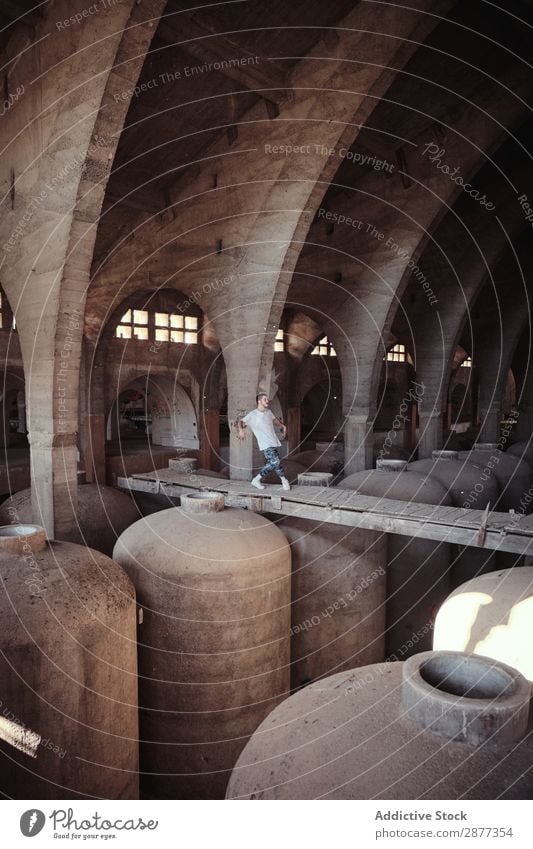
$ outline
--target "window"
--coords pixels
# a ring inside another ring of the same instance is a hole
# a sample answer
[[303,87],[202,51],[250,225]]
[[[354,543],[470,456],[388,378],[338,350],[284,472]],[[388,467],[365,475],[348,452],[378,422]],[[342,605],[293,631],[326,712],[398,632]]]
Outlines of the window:
[[318,343],[315,347],[312,352],[313,355],[327,356],[331,356],[336,357],[336,353],[334,348],[326,335],[320,339]]
[[[154,337],[156,342],[169,342],[189,344],[197,344],[199,317],[179,314],[172,314],[161,312],[154,312]],[[148,340],[152,334],[148,311],[134,309],[130,309],[124,315],[117,326],[115,333],[116,338]]]
[[184,316],[172,314],[155,312],[155,341],[166,342],[183,343],[185,339],[185,325]]
[[406,362],[407,358],[406,350],[404,345],[397,344],[389,350],[384,358],[389,362]]
[[280,327],[276,334],[274,346],[274,352],[284,352],[284,332]]
[[198,318],[195,316],[185,316],[181,314],[172,314],[155,312],[155,341],[191,344],[197,344],[198,328]]
[[130,309],[125,313],[117,327],[115,333],[116,338],[131,339],[148,340],[148,311],[135,309]]
[[467,357],[461,364],[461,367],[466,368],[472,368],[472,361],[471,357]]

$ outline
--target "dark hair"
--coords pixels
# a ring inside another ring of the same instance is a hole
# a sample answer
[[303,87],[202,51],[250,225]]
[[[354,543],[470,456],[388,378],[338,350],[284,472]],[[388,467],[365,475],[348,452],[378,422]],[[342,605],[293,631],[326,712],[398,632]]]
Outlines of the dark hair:
[[258,404],[260,398],[264,397],[268,397],[267,393],[263,392],[256,394],[256,404]]

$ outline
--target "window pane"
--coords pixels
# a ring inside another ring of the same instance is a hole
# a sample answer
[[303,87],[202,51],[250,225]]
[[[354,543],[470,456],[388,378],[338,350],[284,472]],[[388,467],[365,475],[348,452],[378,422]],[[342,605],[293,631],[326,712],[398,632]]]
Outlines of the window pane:
[[140,340],[148,340],[148,328],[146,327],[137,327],[137,326],[133,328],[135,338],[139,339]]
[[283,337],[284,333],[283,329],[278,329],[277,333],[276,334],[276,340],[283,340]]
[[198,326],[198,321],[197,317],[193,316],[186,316],[185,319],[185,328],[189,330],[196,330]]
[[133,318],[134,324],[144,325],[148,325],[148,312],[143,310],[133,310]]
[[183,331],[175,330],[171,330],[171,341],[177,343],[181,343],[183,342],[183,338],[184,336]]
[[155,322],[156,326],[163,327],[168,327],[169,321],[169,315],[166,313],[155,312]]
[[131,309],[124,314],[120,322],[129,323],[131,322]]
[[116,329],[116,338],[131,339],[131,326],[127,325],[118,325]]
[[335,349],[332,347],[331,346],[330,352],[330,356],[334,356],[335,357],[337,356],[336,353]]
[[283,341],[276,341],[275,344],[274,348],[275,352],[283,352],[284,350],[284,345]]
[[311,355],[318,355],[319,353],[318,347],[315,347],[311,353],[313,354]]
[[184,319],[183,315],[173,314],[170,317],[170,326],[173,328],[183,328],[184,324]]
[[185,335],[185,343],[188,344],[196,344],[197,340],[197,333],[195,332],[186,332]]
[[168,329],[160,328],[156,328],[155,331],[155,337],[156,341],[169,341],[169,331]]

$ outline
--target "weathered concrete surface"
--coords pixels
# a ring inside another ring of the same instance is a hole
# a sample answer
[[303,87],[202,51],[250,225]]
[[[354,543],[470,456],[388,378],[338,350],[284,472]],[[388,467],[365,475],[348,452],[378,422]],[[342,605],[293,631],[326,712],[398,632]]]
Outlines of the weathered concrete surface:
[[291,653],[291,690],[296,689],[338,671],[381,661],[385,658],[385,635],[386,559],[387,535],[365,530],[353,530],[304,519],[271,517],[290,542],[292,561]]
[[[0,738],[0,786],[6,797],[21,799],[85,798],[138,799],[138,747],[137,664],[135,640],[136,609],[134,588],[122,569],[101,553],[68,542],[45,542],[43,530],[21,525],[0,529],[0,568],[2,572],[1,610],[2,628],[0,659],[3,717]],[[22,545],[19,556],[9,550],[14,537]],[[6,716],[15,724],[6,729]],[[4,538],[9,551],[4,554]]]
[[[128,109],[125,101],[110,109],[113,90],[135,82],[155,28],[146,18],[163,9],[164,0],[150,0],[140,6],[132,0],[107,5],[100,14],[85,17],[81,25],[61,30],[55,24],[86,8],[83,0],[70,3],[60,0],[40,23],[31,49],[22,51],[11,75],[11,85],[22,84],[29,92],[3,119],[0,143],[3,151],[0,176],[4,187],[12,186],[12,207],[0,224],[0,237],[3,253],[2,283],[16,314],[26,380],[29,433],[32,455],[34,507],[50,535],[67,533],[72,526],[71,500],[77,497],[76,435],[78,428],[78,382],[84,306],[98,218],[117,142]],[[17,59],[15,42],[10,59]]]
[[[124,530],[139,519],[139,511],[132,499],[124,493],[110,487],[89,484],[79,487],[77,505],[72,504],[73,516],[73,530],[69,532],[69,541],[81,544],[111,556],[117,539]],[[6,500],[0,507],[0,524],[24,523],[33,522],[33,510],[30,489],[25,489]]]
[[[450,590],[451,546],[422,539],[406,539],[396,534],[387,534],[386,605],[386,659],[402,660],[413,654],[431,648],[434,616]],[[436,481],[415,472],[404,470],[396,472],[380,469],[360,472],[350,475],[338,484],[339,488],[356,490],[363,494],[416,503],[448,505],[453,503],[445,488]]]
[[[227,798],[262,799],[392,799],[406,800],[443,799],[528,799],[532,793],[533,781],[529,768],[532,752],[531,731],[512,744],[476,746],[443,738],[409,719],[402,698],[402,673],[406,663],[378,664],[336,675],[305,688],[276,708],[262,724],[239,758],[228,787]],[[490,714],[498,709],[498,696],[480,700],[452,697],[434,688],[433,695],[443,711],[458,703],[475,703]]]
[[237,509],[192,514],[178,508],[157,512],[125,530],[115,546],[114,557],[131,577],[144,613],[138,632],[141,745],[141,768],[144,773],[145,792],[156,798],[219,798],[223,796],[230,772],[244,744],[268,712],[289,693],[290,605],[290,550],[284,535],[270,522],[256,514]]

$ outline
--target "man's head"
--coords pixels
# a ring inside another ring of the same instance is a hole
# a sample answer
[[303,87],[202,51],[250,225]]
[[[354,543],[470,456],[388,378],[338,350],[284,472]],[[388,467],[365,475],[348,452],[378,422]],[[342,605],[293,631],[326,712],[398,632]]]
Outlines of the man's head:
[[264,393],[259,393],[256,397],[256,403],[258,409],[263,411],[269,408],[269,400],[268,396]]

